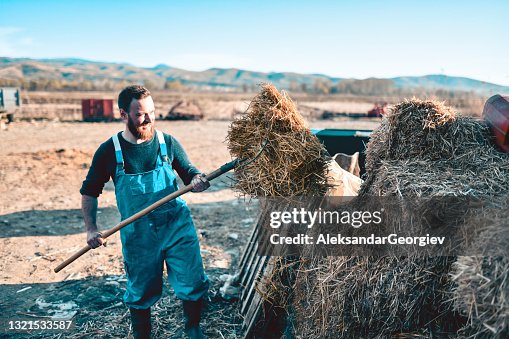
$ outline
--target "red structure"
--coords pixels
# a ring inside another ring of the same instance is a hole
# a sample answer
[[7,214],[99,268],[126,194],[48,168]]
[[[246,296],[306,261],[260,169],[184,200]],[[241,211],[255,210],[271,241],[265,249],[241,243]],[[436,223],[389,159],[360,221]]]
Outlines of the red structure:
[[368,112],[368,117],[382,117],[385,113],[385,109],[387,105],[387,103],[385,102],[382,104],[375,103],[374,107],[370,110]]
[[114,120],[113,103],[113,99],[82,99],[82,115],[84,121],[110,121]]
[[488,99],[484,106],[483,117],[489,126],[495,142],[501,150],[507,153],[509,152],[509,96],[501,95],[497,94]]

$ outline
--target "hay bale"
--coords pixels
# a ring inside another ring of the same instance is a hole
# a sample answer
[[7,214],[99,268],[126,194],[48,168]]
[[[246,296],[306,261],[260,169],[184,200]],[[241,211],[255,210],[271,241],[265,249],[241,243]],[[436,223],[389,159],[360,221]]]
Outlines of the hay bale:
[[236,169],[235,174],[235,189],[241,193],[253,197],[286,197],[303,195],[318,196],[324,195],[328,188],[326,174],[328,164],[330,157],[323,146],[307,127],[303,119],[297,111],[295,105],[285,92],[278,92],[274,85],[264,84],[260,93],[253,99],[244,115],[232,122],[227,137],[228,147],[232,156],[241,159],[253,159],[259,151],[263,143],[267,142],[263,152],[255,161],[246,164]]
[[481,121],[468,117],[459,116],[450,108],[439,102],[413,99],[405,101],[394,106],[389,114],[385,116],[379,128],[372,133],[366,152],[366,167],[367,177],[361,190],[362,194],[387,195],[402,196],[401,190],[411,196],[441,196],[445,195],[466,196],[480,196],[507,193],[509,185],[509,155],[497,151],[491,144],[488,127]]
[[[464,279],[465,288],[458,289],[450,274],[455,257],[380,257],[344,257],[320,258],[313,257],[300,263],[295,283],[296,290],[293,301],[297,319],[295,329],[296,334],[301,337],[384,337],[404,333],[425,333],[432,336],[441,336],[454,333],[461,328],[465,331],[466,319],[460,314],[465,308],[458,307],[454,308],[452,294],[456,293],[456,302],[461,304],[461,294],[467,287],[475,295],[479,285],[474,279]],[[405,210],[401,217],[414,224],[424,209],[433,210],[445,215],[453,214],[454,218],[441,221],[446,223],[460,220],[454,211],[459,206],[437,205],[433,198],[450,197],[467,197],[506,196],[509,191],[509,158],[492,147],[487,128],[482,122],[470,118],[458,116],[449,108],[438,102],[412,99],[398,104],[384,118],[380,127],[374,131],[367,146],[366,169],[367,176],[359,193],[359,197],[380,196],[399,198],[419,198],[423,205],[419,209]],[[505,297],[499,299],[491,310],[485,309],[485,317],[499,319],[493,308],[504,311]],[[505,273],[503,265],[490,266],[495,279]],[[470,214],[460,214],[465,218],[476,213],[481,216],[480,211],[469,211]],[[483,230],[477,230],[481,235]]]
[[203,119],[204,115],[200,107],[196,103],[188,101],[182,100],[171,107],[165,119],[168,120],[199,120]]
[[[453,114],[451,110],[436,102],[408,101],[396,106],[392,114],[372,136],[367,151],[368,178],[361,190],[363,194],[374,194],[396,196],[436,197],[449,196],[466,196],[484,199],[482,208],[468,211],[467,220],[463,227],[464,232],[457,241],[467,244],[474,241],[464,252],[485,255],[481,257],[458,257],[450,272],[456,284],[448,290],[454,300],[454,310],[468,316],[468,322],[461,331],[467,335],[504,337],[508,332],[509,296],[509,262],[507,258],[507,243],[509,239],[507,235],[509,215],[503,213],[507,205],[506,197],[509,192],[509,157],[492,146],[488,129],[484,122]],[[446,206],[441,208],[442,214],[451,216],[458,210],[457,206]]]

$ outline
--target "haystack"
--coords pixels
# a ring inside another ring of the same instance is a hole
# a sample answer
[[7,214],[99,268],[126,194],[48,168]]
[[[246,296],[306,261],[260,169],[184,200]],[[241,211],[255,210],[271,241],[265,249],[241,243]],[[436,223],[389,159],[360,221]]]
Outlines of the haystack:
[[367,178],[361,190],[361,194],[402,196],[397,190],[404,190],[407,196],[466,196],[503,195],[508,191],[509,175],[509,165],[508,156],[497,151],[491,144],[488,128],[483,122],[470,117],[459,116],[450,108],[439,102],[418,100],[414,99],[403,102],[395,106],[390,114],[385,117],[380,127],[372,133],[366,152],[366,164]]
[[[461,332],[467,335],[503,337],[509,335],[509,262],[507,248],[509,237],[509,214],[507,210],[507,199],[509,191],[509,156],[498,151],[492,145],[487,126],[481,121],[455,115],[451,110],[436,102],[413,101],[400,104],[381,127],[372,137],[367,150],[368,179],[362,189],[362,194],[398,195],[402,192],[416,196],[465,196],[479,198],[482,203],[482,209],[468,211],[461,240],[469,242],[462,252],[476,256],[460,256],[453,265],[451,274],[455,283],[452,289],[455,309],[469,318]],[[447,211],[448,205],[443,212],[447,214],[453,211]]]
[[199,120],[203,119],[204,115],[202,110],[197,103],[189,101],[181,100],[171,107],[165,119],[168,120]]
[[[300,337],[384,337],[401,333],[432,336],[454,334],[462,327],[465,332],[468,325],[464,310],[459,307],[454,308],[452,295],[461,301],[463,297],[451,275],[451,268],[457,257],[385,257],[377,258],[363,257],[307,258],[299,268],[295,284],[296,289],[293,304],[296,311],[295,332]],[[367,148],[366,167],[367,177],[359,193],[360,197],[385,196],[391,199],[417,198],[424,205],[442,197],[467,197],[471,198],[504,197],[509,191],[509,160],[506,154],[501,154],[492,147],[486,126],[480,121],[456,115],[451,109],[438,102],[412,99],[396,105],[373,134]],[[506,310],[507,302],[503,293],[499,293],[496,306],[477,317],[498,318],[500,309]],[[479,283],[471,273],[470,278],[464,277],[463,283],[473,293],[483,293],[478,289]],[[494,266],[482,266],[492,272],[499,283],[502,274],[508,274],[501,263]],[[419,210],[405,210],[406,221],[419,220]],[[456,214],[451,206],[443,205],[439,207],[443,215]],[[481,211],[465,211],[460,216],[467,219],[469,215],[482,215]],[[494,283],[489,286],[499,292],[506,285]],[[487,304],[486,296],[476,296],[480,298]],[[483,229],[476,229],[477,234],[483,234]],[[459,220],[445,219],[445,223]],[[494,330],[502,334],[500,326]],[[470,311],[470,319],[476,318]]]

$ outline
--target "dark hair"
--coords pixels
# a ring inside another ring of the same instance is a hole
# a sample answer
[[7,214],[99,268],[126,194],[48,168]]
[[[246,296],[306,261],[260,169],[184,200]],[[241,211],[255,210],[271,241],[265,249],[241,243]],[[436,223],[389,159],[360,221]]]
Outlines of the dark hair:
[[140,85],[132,85],[123,89],[120,93],[118,99],[118,107],[126,112],[129,112],[130,104],[133,99],[139,100],[147,97],[151,95],[148,89]]

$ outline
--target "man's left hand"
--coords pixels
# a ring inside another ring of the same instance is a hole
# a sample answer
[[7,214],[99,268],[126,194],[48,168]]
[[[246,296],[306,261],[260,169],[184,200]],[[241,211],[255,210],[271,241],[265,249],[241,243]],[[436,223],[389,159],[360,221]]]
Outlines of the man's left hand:
[[210,187],[210,182],[206,179],[205,174],[202,173],[194,176],[191,183],[193,186],[192,192],[200,192],[204,191]]

